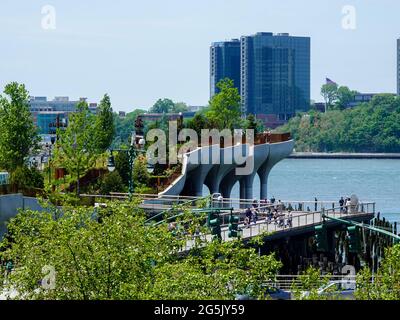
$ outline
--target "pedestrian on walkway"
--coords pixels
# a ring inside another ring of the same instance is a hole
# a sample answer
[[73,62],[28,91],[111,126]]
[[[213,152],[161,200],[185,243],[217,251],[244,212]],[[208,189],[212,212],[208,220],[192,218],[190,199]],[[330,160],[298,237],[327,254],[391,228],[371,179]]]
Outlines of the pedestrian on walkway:
[[292,212],[290,211],[289,210],[288,215],[286,225],[289,229],[290,228],[292,227]]
[[278,226],[280,227],[284,227],[285,216],[284,214],[280,214],[279,217],[279,224]]
[[340,212],[342,213],[344,210],[344,202],[345,202],[342,196],[340,200],[339,199]]
[[315,211],[314,209],[315,213],[317,210],[318,200],[315,196]]
[[252,219],[254,223],[255,225],[258,219],[258,209],[256,208],[252,208]]
[[346,203],[345,207],[346,205],[346,213],[349,213],[350,211],[351,203],[351,199],[349,198],[347,198]]
[[251,208],[247,208],[245,212],[245,226],[248,227],[251,221],[252,213]]

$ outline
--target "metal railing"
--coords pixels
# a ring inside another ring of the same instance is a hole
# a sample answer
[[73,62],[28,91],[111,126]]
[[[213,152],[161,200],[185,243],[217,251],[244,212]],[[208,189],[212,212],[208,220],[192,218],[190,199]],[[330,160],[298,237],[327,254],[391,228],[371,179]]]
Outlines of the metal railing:
[[[266,285],[273,287],[283,290],[288,291],[292,290],[294,287],[301,288],[304,280],[309,276],[306,275],[276,275],[274,279],[266,283]],[[341,275],[320,275],[320,282],[324,281],[326,278],[330,281],[334,281],[353,282],[353,284],[356,279],[356,275],[347,275],[345,274]],[[313,286],[315,288],[319,287],[318,286],[318,281],[317,280]]]

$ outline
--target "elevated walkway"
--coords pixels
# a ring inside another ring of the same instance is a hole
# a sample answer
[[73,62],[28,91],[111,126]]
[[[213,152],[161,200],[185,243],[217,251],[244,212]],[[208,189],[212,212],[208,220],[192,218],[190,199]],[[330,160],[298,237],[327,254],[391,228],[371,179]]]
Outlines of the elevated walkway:
[[[294,146],[294,142],[287,133],[271,135],[264,139],[258,137],[253,145],[245,142],[244,143],[225,147],[219,144],[214,144],[209,146],[199,147],[196,150],[186,153],[182,156],[182,168],[181,173],[164,191],[159,193],[159,197],[183,195],[192,196],[202,196],[203,189],[203,185],[207,186],[211,194],[216,193],[220,193],[224,198],[229,198],[233,187],[238,181],[240,184],[240,198],[247,199],[253,198],[253,184],[256,173],[260,179],[260,191],[259,198],[263,199],[267,198],[267,186],[268,176],[273,166],[277,163],[291,154]],[[244,159],[253,165],[249,173],[239,174],[238,170],[244,169],[244,164],[235,159],[234,154],[243,155]]]
[[[245,217],[242,211],[235,210],[234,215],[239,215],[240,222],[239,226],[240,234],[240,238],[246,241],[258,236],[263,236],[267,240],[274,240],[310,232],[314,232],[314,227],[324,222],[323,215],[339,218],[343,220],[350,220],[360,222],[367,222],[374,218],[375,214],[375,203],[370,202],[366,203],[361,203],[347,212],[341,211],[339,207],[330,209],[323,209],[317,212],[304,212],[296,211],[292,212],[291,222],[288,221],[289,217],[287,211],[282,211],[277,219],[268,219],[263,211],[263,206],[257,221],[246,225],[244,222]],[[222,214],[221,237],[223,241],[232,241],[233,238],[228,238],[228,224],[229,214]],[[187,241],[182,251],[187,251],[194,247],[195,243],[195,237],[200,237],[207,242],[212,241],[213,237],[211,234],[198,234],[192,239]],[[339,225],[340,223],[326,219],[325,222],[328,227],[331,226]]]

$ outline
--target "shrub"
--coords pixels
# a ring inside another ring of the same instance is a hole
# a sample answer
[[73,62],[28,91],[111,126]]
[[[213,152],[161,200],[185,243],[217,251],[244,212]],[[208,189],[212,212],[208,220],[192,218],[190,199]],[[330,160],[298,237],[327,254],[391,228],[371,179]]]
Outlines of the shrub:
[[106,195],[110,193],[111,192],[123,192],[125,187],[123,181],[121,177],[117,171],[115,171],[105,175],[101,181],[100,186],[99,192],[102,194]]

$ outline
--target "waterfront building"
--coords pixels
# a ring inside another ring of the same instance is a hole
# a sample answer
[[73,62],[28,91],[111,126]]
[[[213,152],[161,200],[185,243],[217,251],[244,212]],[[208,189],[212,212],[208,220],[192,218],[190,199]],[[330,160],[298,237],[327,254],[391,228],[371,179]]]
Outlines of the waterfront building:
[[265,32],[261,32],[254,35],[241,37],[241,83],[242,111],[246,114],[255,114],[259,118],[263,118],[266,123],[272,123],[276,126],[284,123],[298,112],[304,112],[309,110],[310,100],[310,38],[290,36],[286,33],[274,34]]
[[194,105],[189,105],[188,108],[188,112],[196,112],[200,111],[206,107],[204,106],[195,105],[193,106]]
[[240,43],[239,39],[233,39],[229,41],[213,42],[210,48],[210,97],[214,96],[218,92],[218,88],[216,86],[219,81],[225,78],[230,78],[234,83],[235,87],[240,91]]
[[[291,36],[287,33],[274,34],[269,32],[260,32],[250,36],[243,36],[238,40],[234,40],[222,42],[215,42],[211,45],[210,60],[210,93],[211,97],[217,92],[216,83],[223,78],[228,77],[234,80],[234,84],[239,90],[241,98],[242,115],[254,114],[258,118],[263,120],[267,126],[273,128],[285,123],[298,112],[305,112],[309,110],[310,104],[310,37],[303,37]],[[236,59],[239,54],[240,59]]]
[[[357,106],[362,103],[367,103],[371,101],[376,95],[382,94],[384,93],[356,93],[354,96],[353,100],[349,102],[346,106],[347,108],[351,108]],[[397,94],[389,93],[387,93],[394,96]]]

